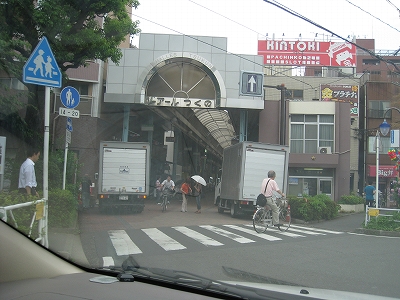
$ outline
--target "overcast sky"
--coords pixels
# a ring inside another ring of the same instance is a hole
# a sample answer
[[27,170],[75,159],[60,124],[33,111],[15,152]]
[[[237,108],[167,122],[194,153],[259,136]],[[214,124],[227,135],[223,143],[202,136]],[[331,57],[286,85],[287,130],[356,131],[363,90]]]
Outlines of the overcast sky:
[[[298,39],[300,34],[303,40],[314,39],[317,33],[317,39],[328,41],[332,36],[325,31],[262,0],[139,0],[141,4],[137,10],[133,10],[133,20],[139,20],[142,33],[163,33],[208,36],[219,36],[228,38],[228,52],[240,54],[257,54],[257,40],[262,39],[268,34],[268,38],[283,39]],[[375,38],[375,48],[379,50],[397,50],[400,46],[400,0],[338,0],[334,1],[322,0],[278,0],[277,2],[335,33],[346,38],[350,35],[362,38]],[[136,46],[140,43],[136,36],[133,41]]]

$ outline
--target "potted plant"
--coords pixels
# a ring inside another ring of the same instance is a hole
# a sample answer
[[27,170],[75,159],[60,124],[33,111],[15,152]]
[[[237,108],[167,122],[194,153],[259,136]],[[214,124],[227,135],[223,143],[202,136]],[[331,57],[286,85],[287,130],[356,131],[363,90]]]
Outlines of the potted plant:
[[365,201],[364,201],[363,197],[356,195],[353,194],[349,195],[342,195],[338,203],[341,207],[340,211],[343,212],[363,212],[364,210]]

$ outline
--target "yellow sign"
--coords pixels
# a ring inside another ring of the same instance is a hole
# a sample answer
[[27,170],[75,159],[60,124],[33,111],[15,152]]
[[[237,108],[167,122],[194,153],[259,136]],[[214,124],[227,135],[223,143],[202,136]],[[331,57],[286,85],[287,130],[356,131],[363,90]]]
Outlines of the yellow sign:
[[37,204],[36,205],[36,218],[34,219],[39,220],[43,218],[44,206],[44,202],[42,202]]
[[378,216],[379,214],[379,209],[368,209],[368,215],[371,216]]

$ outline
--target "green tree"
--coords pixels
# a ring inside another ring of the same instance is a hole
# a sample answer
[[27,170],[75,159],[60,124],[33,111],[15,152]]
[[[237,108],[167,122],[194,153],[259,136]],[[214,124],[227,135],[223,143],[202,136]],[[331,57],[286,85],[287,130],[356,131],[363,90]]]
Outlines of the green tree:
[[[29,0],[5,0],[0,3],[0,62],[0,70],[12,77],[22,79],[23,66],[42,37],[47,37],[60,69],[64,72],[70,68],[75,68],[86,65],[88,61],[98,59],[105,61],[110,59],[117,64],[123,55],[118,46],[128,37],[138,33],[138,21],[133,22],[126,8],[137,8],[140,3],[136,0],[48,0],[35,1]],[[41,130],[43,122],[43,105],[40,92],[43,88],[36,85],[27,85],[30,90],[24,125],[37,135],[27,135],[29,143],[40,140]],[[3,100],[0,104],[3,107]]]

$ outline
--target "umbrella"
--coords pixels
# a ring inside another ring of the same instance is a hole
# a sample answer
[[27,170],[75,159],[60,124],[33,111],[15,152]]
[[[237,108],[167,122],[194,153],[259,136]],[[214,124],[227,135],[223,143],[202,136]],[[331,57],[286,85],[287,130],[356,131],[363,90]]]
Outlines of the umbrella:
[[193,175],[191,178],[197,182],[203,185],[204,186],[206,186],[207,185],[205,179],[198,175]]

